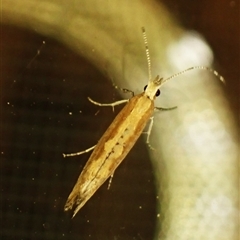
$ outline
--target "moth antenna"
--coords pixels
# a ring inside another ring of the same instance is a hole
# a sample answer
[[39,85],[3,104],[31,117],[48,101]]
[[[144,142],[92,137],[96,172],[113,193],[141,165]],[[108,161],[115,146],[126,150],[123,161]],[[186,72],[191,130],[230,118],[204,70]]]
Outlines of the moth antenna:
[[161,82],[161,85],[172,79],[177,77],[185,73],[185,72],[197,69],[205,70],[210,72],[214,74],[219,80],[225,84],[225,80],[223,76],[222,76],[215,70],[211,68],[203,66],[196,66],[189,68],[175,74],[174,74],[171,76],[165,79]]
[[151,69],[151,62],[150,55],[149,51],[147,38],[145,29],[146,28],[142,27],[142,33],[144,42],[146,55],[147,59],[148,69],[148,74],[149,80],[150,82],[152,78]]

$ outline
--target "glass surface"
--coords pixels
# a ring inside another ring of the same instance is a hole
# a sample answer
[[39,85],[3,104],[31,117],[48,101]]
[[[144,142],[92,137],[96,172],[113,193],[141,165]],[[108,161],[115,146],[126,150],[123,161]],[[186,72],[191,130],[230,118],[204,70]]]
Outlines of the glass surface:
[[[109,125],[122,106],[116,107],[114,114],[111,108],[101,108],[93,105],[87,100],[88,96],[99,102],[113,101],[121,98],[116,92],[109,81],[92,65],[72,50],[68,49],[62,44],[46,36],[37,35],[32,31],[2,24],[1,65],[1,176],[1,239],[141,239],[153,239],[157,220],[156,196],[155,183],[152,166],[148,154],[148,150],[143,139],[139,139],[135,146],[114,174],[110,189],[108,190],[108,182],[101,187],[80,211],[72,221],[70,213],[65,213],[63,209],[65,202],[88,158],[90,153],[71,158],[63,158],[62,153],[81,151],[94,145]],[[165,1],[170,12],[186,27],[201,32],[212,47],[222,74],[228,81],[226,89],[235,117],[239,112],[239,23],[239,18],[234,6],[237,2],[229,1],[229,8],[219,3],[218,9],[212,8],[214,1],[199,1]],[[225,21],[219,21],[224,15]],[[222,37],[220,32],[225,32]]]

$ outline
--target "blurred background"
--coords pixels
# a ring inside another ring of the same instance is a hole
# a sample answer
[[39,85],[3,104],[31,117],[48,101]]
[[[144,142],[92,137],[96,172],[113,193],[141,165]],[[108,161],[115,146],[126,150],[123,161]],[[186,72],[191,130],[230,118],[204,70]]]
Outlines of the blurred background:
[[[239,108],[240,49],[239,44],[240,36],[239,1],[201,1],[177,0],[148,2],[134,1],[130,5],[124,1],[113,1],[109,3],[99,2],[96,7],[91,1],[72,1],[67,4],[58,0],[38,3],[33,1],[2,1],[1,41],[1,239],[169,239],[172,233],[166,225],[174,225],[168,210],[161,210],[161,198],[164,193],[163,185],[156,169],[156,161],[150,159],[148,150],[142,137],[137,143],[115,173],[110,190],[105,183],[72,220],[70,214],[63,211],[64,204],[90,154],[72,158],[63,158],[62,153],[81,151],[95,144],[122,107],[116,107],[114,114],[111,108],[100,108],[91,104],[87,99],[88,96],[99,102],[109,102],[122,99],[111,83],[113,79],[122,87],[130,88],[137,94],[142,91],[144,85],[136,83],[124,83],[133,77],[138,79],[147,74],[146,60],[140,28],[136,22],[142,26],[145,18],[153,18],[154,25],[146,21],[145,27],[148,34],[150,53],[152,45],[154,65],[159,64],[154,41],[160,36],[167,43],[188,30],[197,32],[203,36],[214,58],[214,66],[226,80],[226,84],[219,94],[223,96],[220,101],[228,114],[226,126],[235,143],[232,151],[236,151],[238,142]],[[220,234],[222,238],[204,238],[204,232],[194,223],[179,231],[187,234],[176,239],[237,239],[237,216],[240,212],[235,212],[229,221],[229,235]],[[237,151],[229,161],[233,163],[224,167],[234,178],[231,183],[236,195],[233,201],[236,209],[238,204],[236,175],[238,166],[236,161]],[[179,94],[180,99],[185,90],[175,85],[170,86],[169,94]],[[71,20],[73,14],[80,15],[75,20],[80,25],[73,31]],[[165,73],[174,73],[170,61],[161,63],[161,71],[166,65],[170,70]],[[179,105],[179,99],[173,96],[169,107]],[[156,17],[157,13],[150,14],[154,7],[163,14]],[[167,113],[165,123],[177,113]],[[80,26],[96,26],[83,31]],[[138,58],[124,59],[129,55],[136,56],[137,51]],[[153,37],[154,27],[160,34]],[[162,59],[165,53],[160,48],[159,53]],[[112,37],[104,40],[105,32]],[[184,207],[184,199],[178,205]],[[170,169],[161,162],[162,168]],[[162,102],[168,105],[168,98]],[[138,15],[143,17],[139,23]],[[159,152],[163,157],[168,154]],[[126,22],[120,21],[128,17]],[[74,35],[74,31],[78,32],[78,36]],[[158,24],[165,27],[157,28]],[[223,183],[219,180],[218,187]]]

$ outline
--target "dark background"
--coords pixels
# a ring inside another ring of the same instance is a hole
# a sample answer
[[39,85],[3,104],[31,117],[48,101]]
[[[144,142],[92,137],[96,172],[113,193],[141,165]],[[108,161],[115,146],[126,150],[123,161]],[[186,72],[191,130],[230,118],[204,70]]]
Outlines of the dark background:
[[[70,214],[64,212],[63,207],[68,196],[90,154],[86,154],[75,158],[63,158],[62,153],[85,149],[95,144],[121,107],[117,107],[114,114],[110,108],[100,108],[88,102],[87,97],[90,96],[97,101],[121,99],[106,78],[89,63],[56,41],[13,26],[7,26],[1,25],[1,163],[1,239],[146,239],[153,239],[156,219],[156,198],[153,175],[146,147],[141,138],[115,173],[110,190],[107,190],[107,184],[103,185],[72,220]],[[239,51],[239,6],[237,1],[181,1],[165,1],[172,14],[187,28],[196,30],[203,34],[213,49],[220,72],[227,80],[226,93],[237,120],[239,109]],[[36,56],[36,51],[40,49],[40,55]],[[44,46],[41,41],[47,41]],[[81,79],[80,85],[76,79]],[[78,235],[81,228],[81,237]]]

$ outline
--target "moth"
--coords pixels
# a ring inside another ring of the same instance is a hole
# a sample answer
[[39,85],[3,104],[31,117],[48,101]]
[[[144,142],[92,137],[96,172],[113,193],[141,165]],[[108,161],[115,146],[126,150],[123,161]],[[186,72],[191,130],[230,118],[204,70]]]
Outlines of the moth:
[[126,104],[113,121],[95,146],[81,152],[69,154],[63,154],[63,157],[80,155],[86,152],[93,151],[70,194],[65,205],[64,210],[67,211],[73,209],[73,218],[77,213],[93,195],[104,182],[113,175],[118,166],[124,159],[136,142],[140,136],[148,121],[151,120],[148,131],[147,142],[149,146],[149,138],[152,126],[153,116],[154,109],[163,110],[170,110],[177,107],[167,108],[159,108],[154,106],[154,99],[161,94],[159,88],[165,83],[171,79],[190,70],[197,69],[209,70],[222,81],[224,81],[223,77],[219,75],[216,71],[204,66],[198,66],[189,68],[166,79],[161,78],[158,76],[152,79],[151,74],[151,64],[145,29],[142,27],[143,36],[148,65],[149,81],[143,92],[135,96],[128,100],[122,100],[108,104],[103,104],[96,102],[89,98],[92,103],[101,106],[115,106],[126,102]]

